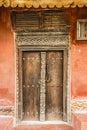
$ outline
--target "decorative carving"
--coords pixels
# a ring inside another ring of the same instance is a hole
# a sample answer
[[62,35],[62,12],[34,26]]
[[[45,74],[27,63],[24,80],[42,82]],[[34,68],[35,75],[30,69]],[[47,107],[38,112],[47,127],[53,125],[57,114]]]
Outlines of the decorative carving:
[[73,99],[71,102],[71,106],[72,112],[81,112],[82,110],[82,112],[86,111],[87,113],[87,98],[82,98],[84,99]]
[[49,46],[47,45],[52,46],[63,45],[68,46],[69,44],[69,36],[67,35],[61,35],[57,33],[51,33],[53,32],[49,33],[51,32],[46,33],[42,33],[38,32],[39,33],[17,33],[16,38],[16,42],[18,46],[25,45],[38,45],[43,46],[41,45]]
[[19,70],[18,67],[18,49],[16,49],[16,105],[17,103],[16,108],[16,120],[17,118],[16,122],[18,122],[18,109],[19,97],[19,84],[18,71]]
[[[59,45],[61,49],[61,46],[66,47],[70,46],[69,45],[69,34],[66,34],[62,35],[58,33],[60,32],[29,32],[25,33],[23,32],[19,32],[21,33],[16,33],[16,48],[17,46],[16,51],[16,70],[17,68],[16,73],[17,71],[16,80],[16,105],[17,103],[16,108],[16,121],[18,124],[19,120],[18,113],[20,113],[20,111],[22,111],[22,115],[24,111],[20,110],[19,106],[20,104],[19,100],[20,96],[22,99],[22,95],[19,95],[19,80],[20,80],[18,75],[19,71],[18,66],[18,62],[20,62],[20,57],[18,51],[19,53],[18,48],[20,47],[24,47],[22,46],[26,47],[27,45],[28,49],[30,47],[37,47],[39,46],[45,48],[43,47],[48,47],[48,49],[52,47],[52,48],[57,46],[58,47]],[[42,80],[40,82],[41,86],[40,93],[43,93],[40,96],[40,120],[45,120],[45,72],[46,74],[44,67],[45,69],[45,61],[46,63],[45,59],[46,55],[44,52],[42,52],[41,57],[41,75]],[[22,66],[20,66],[21,68],[22,70]],[[26,59],[29,60],[31,59]],[[22,116],[21,114],[20,117]],[[58,60],[57,58],[56,60]],[[61,58],[60,60],[62,60]],[[22,119],[21,117],[20,119]]]
[[1,106],[0,109],[0,115],[9,115],[14,116],[14,107],[10,106],[12,107],[8,106]]
[[45,93],[46,89],[44,88],[46,87],[45,80],[46,71],[45,73],[46,61],[46,59],[45,61],[46,57],[46,52],[41,52],[41,82],[40,95],[40,120],[43,121],[45,120]]

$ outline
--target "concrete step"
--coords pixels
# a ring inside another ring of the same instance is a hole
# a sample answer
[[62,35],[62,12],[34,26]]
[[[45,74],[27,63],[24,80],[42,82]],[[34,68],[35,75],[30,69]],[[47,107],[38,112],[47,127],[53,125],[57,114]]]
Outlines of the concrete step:
[[15,130],[72,130],[74,129],[70,126],[65,124],[43,124],[39,125],[23,125],[17,126],[14,128],[12,129]]

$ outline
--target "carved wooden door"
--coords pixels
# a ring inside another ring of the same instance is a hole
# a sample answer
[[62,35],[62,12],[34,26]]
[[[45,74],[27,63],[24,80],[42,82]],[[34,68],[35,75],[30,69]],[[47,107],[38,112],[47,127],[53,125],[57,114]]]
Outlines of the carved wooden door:
[[62,120],[63,104],[63,54],[60,50],[59,52],[49,52],[47,53],[46,62],[47,63],[46,68],[46,78],[47,76],[46,83],[46,120]]
[[40,53],[38,52],[24,52],[23,55],[23,106],[24,116],[24,120],[38,120],[39,118],[39,112],[40,96],[40,83],[39,85],[40,77],[40,67],[41,69],[40,60]]
[[23,120],[62,120],[63,118],[63,51],[34,51],[36,52],[30,51],[23,51],[22,56],[22,80],[23,92],[22,90],[23,100]]

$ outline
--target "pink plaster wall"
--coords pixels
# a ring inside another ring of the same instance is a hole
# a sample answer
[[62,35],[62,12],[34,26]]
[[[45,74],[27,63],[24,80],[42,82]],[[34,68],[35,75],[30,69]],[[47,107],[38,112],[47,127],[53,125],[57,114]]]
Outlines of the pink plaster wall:
[[72,98],[78,98],[87,97],[87,40],[85,41],[80,41],[76,40],[76,29],[77,31],[76,27],[77,19],[87,19],[87,8],[78,8],[74,9],[68,10],[69,12],[68,11],[69,15],[69,19],[71,27],[70,29],[71,43],[71,68],[70,72],[71,70],[71,92]]
[[[10,13],[10,9],[8,8],[0,8],[0,106],[14,106],[15,98],[15,50],[14,35],[13,31],[11,27]],[[71,9],[73,10],[67,9],[68,13],[68,17],[70,22],[71,27],[70,31],[71,41],[71,65],[70,63],[71,71],[71,82],[70,87],[71,85],[71,90],[72,98],[78,98],[87,97],[87,41],[76,41],[76,22],[77,18],[87,18],[87,8],[83,8],[85,9]],[[5,126],[5,120],[7,121],[7,122],[11,120],[8,119],[3,119],[0,116],[0,120],[3,121],[0,125],[0,130],[4,130]],[[10,125],[12,126],[8,126],[9,129],[12,128],[13,122],[11,121]]]
[[14,57],[15,52],[14,45],[14,36],[13,32],[11,28],[10,13],[8,10],[9,9],[0,8],[0,106],[5,105],[14,105],[14,101],[15,85],[15,55]]
[[72,57],[71,61],[72,65],[71,76],[72,82],[71,87],[72,85],[72,97],[76,98],[79,97],[87,97],[87,43],[79,43],[81,44],[73,45],[72,46],[72,53],[71,57]]
[[[14,39],[14,34],[11,27],[10,14],[10,13],[9,9],[7,9],[1,8],[0,11],[0,105],[13,105],[14,103],[15,82],[15,56]],[[76,20],[79,18],[87,18],[87,14],[85,13],[87,10],[85,7],[82,11],[82,9],[76,9],[68,10],[69,12],[69,18],[71,26],[71,43],[72,41],[71,50],[71,81],[72,97],[86,97],[87,95],[87,50],[87,41],[76,41]]]
[[[13,31],[11,27],[10,13],[10,9],[2,8],[0,10],[0,105],[14,105],[15,91],[15,54],[14,35]],[[87,14],[85,13],[87,10],[86,8],[82,9],[80,9],[76,8],[78,9],[67,10],[68,12],[69,18],[68,16],[71,26],[71,31],[70,29],[71,35],[71,72],[71,90],[72,96],[73,98],[82,97],[86,97],[87,95],[87,50],[87,41],[76,41],[76,22],[77,18],[87,18]]]

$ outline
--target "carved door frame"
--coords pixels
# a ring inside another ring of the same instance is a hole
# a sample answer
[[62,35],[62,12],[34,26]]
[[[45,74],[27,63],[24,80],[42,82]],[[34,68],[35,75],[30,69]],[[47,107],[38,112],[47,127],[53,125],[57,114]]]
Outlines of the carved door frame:
[[[29,32],[25,33],[27,32],[18,32],[20,33],[16,33],[16,39],[15,37],[16,47],[16,73],[17,71],[16,76],[16,111],[15,109],[16,113],[16,124],[25,124],[30,123],[29,121],[25,122],[24,122],[20,120],[19,119],[19,115],[21,115],[22,108],[21,110],[20,108],[22,100],[20,102],[19,100],[19,96],[21,96],[21,100],[23,95],[19,95],[19,73],[20,73],[20,76],[22,80],[21,74],[22,72],[19,72],[19,68],[18,70],[19,65],[19,61],[20,63],[20,67],[22,66],[21,63],[21,59],[22,55],[21,55],[23,51],[31,51],[36,50],[34,51],[41,50],[61,50],[63,51],[66,58],[64,58],[64,79],[66,84],[63,83],[63,91],[66,93],[63,93],[63,99],[64,111],[63,118],[65,122],[69,122],[71,118],[70,100],[70,79],[69,64],[70,52],[69,47],[70,49],[69,40],[69,34],[60,34],[60,35],[56,32],[44,32],[46,33],[41,32],[35,33]],[[22,84],[21,85],[22,87]]]

